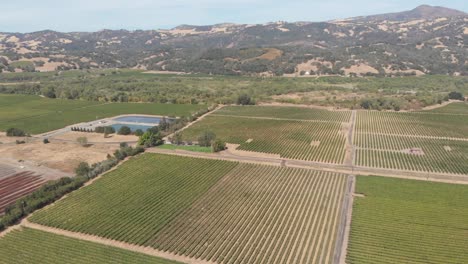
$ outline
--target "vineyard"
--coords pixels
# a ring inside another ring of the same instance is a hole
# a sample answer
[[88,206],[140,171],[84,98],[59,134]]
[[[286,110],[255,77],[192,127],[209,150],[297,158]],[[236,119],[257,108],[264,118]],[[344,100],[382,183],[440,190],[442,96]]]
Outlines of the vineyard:
[[[349,123],[325,121],[328,116],[337,115],[333,118],[339,120],[350,117],[348,112],[334,112],[322,110],[325,114],[320,119],[312,120],[275,119],[271,116],[278,116],[274,107],[229,107],[222,109],[198,122],[183,132],[183,139],[195,141],[205,131],[212,131],[220,138],[226,140],[227,142],[240,145],[237,149],[241,150],[274,154],[279,154],[283,158],[342,164],[346,153],[346,134],[348,130]],[[251,118],[243,115],[254,115],[257,108],[259,113],[272,115],[269,117],[259,117]],[[291,115],[297,117],[302,115],[303,109],[295,107],[295,111]],[[305,113],[316,110],[306,109]],[[286,108],[288,113],[291,108]]]
[[358,113],[353,142],[356,148],[356,153],[355,165],[360,166],[426,172],[458,174],[468,175],[468,119],[466,115],[452,114],[415,113],[372,112],[363,111]]
[[446,114],[416,113],[382,112],[370,111],[359,111],[357,116],[356,125],[356,133],[375,134],[405,135],[412,136],[419,136],[439,138],[468,138],[468,119],[466,115]]
[[15,230],[0,239],[0,254],[1,256],[0,263],[5,264],[28,263],[43,263],[54,264],[63,263],[86,264],[90,263],[101,264],[114,264],[118,263],[125,264],[129,263],[140,264],[146,263],[157,264],[176,264],[176,262],[133,252],[99,244],[66,237],[28,228],[23,228],[20,230]]
[[77,232],[94,234],[99,236],[141,245],[152,239],[156,233],[174,218],[182,212],[219,180],[223,176],[238,164],[233,162],[200,159],[150,154],[146,154],[134,158],[126,162],[116,170],[105,175],[91,185],[72,193],[65,199],[46,209],[32,215],[31,221],[41,224]]
[[345,175],[333,173],[263,165],[243,164],[232,162],[153,154],[145,154],[129,161],[92,184],[77,191],[50,207],[33,214],[30,220],[40,224],[146,246],[173,253],[220,263],[332,263],[347,179]]
[[89,121],[124,114],[147,114],[177,116],[183,116],[204,108],[204,105],[163,104],[143,103],[110,103],[106,104],[98,102],[81,101],[77,100],[47,99],[35,96],[9,95],[0,95],[0,132],[12,127],[23,129],[29,133],[36,134],[58,129],[77,123]]
[[8,177],[0,178],[0,215],[4,213],[5,208],[9,205],[13,203],[18,199],[34,191],[44,184],[45,180],[40,176],[36,175],[32,172],[21,172]]
[[468,187],[463,185],[456,185],[378,177],[358,177],[356,191],[366,196],[362,198],[358,197],[354,200],[353,216],[351,226],[350,241],[348,247],[347,263],[351,264],[382,263],[419,263],[423,264],[450,263],[468,263],[468,253],[467,249],[468,241]]
[[218,263],[332,263],[335,241],[341,213],[341,206],[347,178],[343,175],[299,169],[284,168],[256,165],[239,165],[186,211],[160,231],[148,245],[158,249]]
[[[358,166],[383,168],[405,170],[443,173],[464,174],[468,174],[468,141],[445,140],[420,138],[416,137],[412,138],[401,136],[373,135],[364,134],[357,134],[354,142],[357,147],[356,158],[356,165]],[[412,149],[414,153],[411,153]]]

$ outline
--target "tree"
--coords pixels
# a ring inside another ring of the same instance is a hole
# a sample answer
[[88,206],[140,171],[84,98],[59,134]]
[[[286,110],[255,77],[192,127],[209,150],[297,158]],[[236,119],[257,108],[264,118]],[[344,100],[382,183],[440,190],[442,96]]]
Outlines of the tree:
[[164,116],[160,121],[158,126],[161,131],[164,131],[168,129],[169,125],[169,124]]
[[182,134],[178,132],[176,133],[175,133],[171,140],[173,144],[179,145],[183,143],[183,141]]
[[6,135],[9,137],[19,137],[26,136],[26,134],[23,130],[15,128],[9,128],[8,130],[7,128]]
[[44,140],[43,138],[43,143],[46,144],[50,143],[48,139],[46,137]]
[[86,147],[88,145],[88,141],[87,137],[81,137],[77,138],[77,141],[81,146]]
[[146,147],[150,147],[157,146],[163,144],[162,135],[161,137],[160,133],[155,134],[149,131],[147,131],[141,136],[138,142],[139,145]]
[[214,152],[218,152],[222,151],[226,149],[226,144],[223,140],[219,139],[216,139],[212,144],[212,151]]
[[457,100],[464,101],[465,99],[462,93],[453,91],[448,94],[448,98],[452,100]]
[[122,126],[118,131],[118,134],[121,135],[130,135],[132,131],[131,131],[130,127],[126,126]]
[[213,141],[216,139],[216,135],[212,132],[210,131],[206,131],[202,133],[203,134],[199,136],[198,140],[198,144],[201,146],[207,147],[211,146]]
[[137,129],[134,133],[135,135],[139,137],[144,134],[143,130],[139,129]]
[[86,162],[81,162],[75,170],[75,173],[79,176],[83,176],[87,175],[90,171],[91,169],[88,163]]
[[240,105],[254,105],[255,103],[251,98],[250,96],[246,94],[242,94],[241,96],[240,94],[237,100],[237,104]]

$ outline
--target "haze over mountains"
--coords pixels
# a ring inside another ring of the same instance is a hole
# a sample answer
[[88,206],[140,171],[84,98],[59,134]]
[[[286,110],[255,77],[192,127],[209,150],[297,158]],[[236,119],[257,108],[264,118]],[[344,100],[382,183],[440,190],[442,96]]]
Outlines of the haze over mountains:
[[322,22],[277,22],[259,25],[235,24],[220,24],[209,26],[196,26],[184,25],[168,30],[106,30],[88,33],[84,32],[65,33],[45,31],[24,34],[18,33],[0,33],[0,70],[4,72],[33,71],[43,71],[96,68],[132,68],[149,70],[222,74],[307,76],[326,75],[355,75],[359,76],[374,75],[385,76],[435,74],[468,75],[467,61],[468,15],[463,12],[446,8],[423,5],[410,11]]

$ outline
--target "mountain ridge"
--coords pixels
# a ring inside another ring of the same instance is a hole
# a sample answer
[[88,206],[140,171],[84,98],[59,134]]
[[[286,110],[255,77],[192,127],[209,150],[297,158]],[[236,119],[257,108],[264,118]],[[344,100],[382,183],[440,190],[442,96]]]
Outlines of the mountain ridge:
[[[132,68],[146,70],[201,73],[273,76],[271,75],[302,76],[335,75],[358,76],[378,75],[389,76],[433,74],[467,75],[467,65],[468,16],[464,12],[438,7],[421,6],[409,11],[323,22],[292,22],[278,21],[265,24],[244,24],[224,23],[203,26],[181,25],[172,29],[160,30],[103,30],[95,32],[75,32],[65,33],[48,30],[29,33],[0,33],[0,71],[8,72],[27,71],[43,71],[98,68]],[[442,17],[434,14],[438,13],[448,16]]]

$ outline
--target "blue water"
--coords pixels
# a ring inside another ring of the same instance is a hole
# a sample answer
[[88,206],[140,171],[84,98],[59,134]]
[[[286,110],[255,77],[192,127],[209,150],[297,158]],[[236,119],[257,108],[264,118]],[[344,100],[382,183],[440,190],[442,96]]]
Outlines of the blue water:
[[[161,119],[162,118],[157,117],[139,116],[135,116],[128,116],[116,118],[113,120],[117,121],[126,122],[139,123],[158,124],[160,123]],[[174,120],[168,118],[167,121],[169,121]]]
[[117,133],[122,126],[126,126],[130,128],[132,132],[134,132],[138,129],[140,129],[144,132],[148,129],[152,127],[152,126],[139,125],[125,124],[115,124],[111,125],[116,131]]

